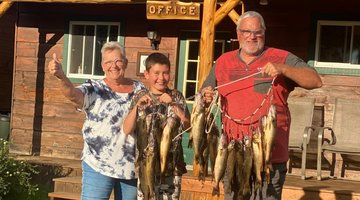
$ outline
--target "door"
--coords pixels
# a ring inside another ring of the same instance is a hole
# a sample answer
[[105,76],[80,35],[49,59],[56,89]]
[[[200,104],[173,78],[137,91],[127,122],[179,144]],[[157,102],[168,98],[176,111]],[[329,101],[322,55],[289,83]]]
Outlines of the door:
[[[187,101],[188,108],[191,114],[194,97],[197,91],[198,86],[199,66],[199,61],[200,53],[199,55],[200,43],[200,32],[187,32],[183,33],[180,39],[180,46],[178,66],[177,79],[177,89],[182,92],[185,97]],[[216,33],[217,37],[214,42],[214,61],[223,53],[230,50],[232,48],[230,37],[230,33]],[[189,133],[185,133],[183,136],[182,145],[183,145],[185,161],[189,170],[192,170],[193,156],[193,149],[188,147]],[[217,124],[220,125],[220,118],[218,114],[217,119]]]

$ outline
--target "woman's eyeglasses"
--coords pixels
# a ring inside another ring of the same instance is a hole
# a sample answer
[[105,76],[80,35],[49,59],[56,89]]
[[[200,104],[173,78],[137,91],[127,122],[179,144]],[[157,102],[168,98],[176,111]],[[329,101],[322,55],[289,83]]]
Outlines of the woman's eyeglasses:
[[114,64],[118,67],[122,67],[124,64],[124,60],[122,59],[116,59],[112,61],[105,61],[104,63],[106,67],[110,67]]

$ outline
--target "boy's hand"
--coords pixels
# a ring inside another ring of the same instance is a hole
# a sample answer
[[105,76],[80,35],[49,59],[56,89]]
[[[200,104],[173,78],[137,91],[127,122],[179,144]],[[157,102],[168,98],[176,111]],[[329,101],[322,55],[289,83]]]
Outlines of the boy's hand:
[[152,101],[149,95],[145,95],[141,97],[138,101],[136,105],[137,106],[149,106],[152,102]]
[[163,103],[168,104],[172,103],[172,99],[170,95],[166,93],[163,93],[159,98],[160,103]]

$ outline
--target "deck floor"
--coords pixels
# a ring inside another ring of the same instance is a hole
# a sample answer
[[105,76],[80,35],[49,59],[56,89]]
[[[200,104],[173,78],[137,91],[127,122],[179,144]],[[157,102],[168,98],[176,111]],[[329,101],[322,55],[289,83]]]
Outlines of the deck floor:
[[[287,175],[283,192],[283,199],[288,200],[292,199],[309,200],[323,199],[326,200],[360,200],[360,181],[336,178],[330,178],[319,181],[314,176],[306,180],[302,180],[299,175],[295,173],[294,175]],[[211,193],[212,186],[211,177],[206,178],[206,184],[204,185],[193,176],[191,171],[183,176],[183,184],[182,188],[189,192],[202,193]],[[68,168],[76,168],[81,170],[81,164],[80,160],[72,160],[35,156],[20,156],[19,159],[27,160],[35,163],[39,163],[49,165],[51,164],[61,166]],[[221,188],[221,192],[223,195],[223,189]],[[310,170],[309,175],[312,174]],[[360,172],[356,173],[360,174]]]

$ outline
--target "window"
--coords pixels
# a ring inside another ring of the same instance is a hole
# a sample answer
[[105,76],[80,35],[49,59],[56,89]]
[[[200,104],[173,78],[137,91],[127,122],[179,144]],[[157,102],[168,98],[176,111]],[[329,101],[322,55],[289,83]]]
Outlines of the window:
[[[194,100],[194,95],[196,94],[197,90],[199,67],[200,57],[199,52],[200,44],[199,40],[193,40],[187,40],[186,47],[185,66],[184,87],[184,94],[186,99],[192,101]],[[214,45],[214,62],[225,50],[225,40],[215,40]]]
[[120,37],[120,23],[116,22],[92,22],[76,21],[72,21],[69,25],[68,49],[67,54],[66,73],[69,78],[73,78],[86,79],[90,78],[94,79],[98,79],[104,77],[104,73],[101,66],[101,48],[103,44],[109,41],[119,41]]
[[360,58],[360,22],[344,21],[318,21],[316,43],[315,64],[314,62],[315,67],[326,68],[351,69],[360,69],[359,56]]

